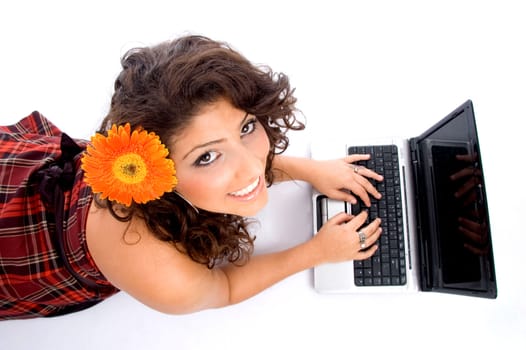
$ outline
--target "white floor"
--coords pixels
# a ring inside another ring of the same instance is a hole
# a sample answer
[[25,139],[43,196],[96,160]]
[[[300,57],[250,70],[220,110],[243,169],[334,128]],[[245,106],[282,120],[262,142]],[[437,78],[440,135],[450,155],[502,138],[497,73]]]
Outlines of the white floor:
[[[312,288],[312,271],[301,272],[244,303],[232,307],[184,316],[165,316],[149,309],[122,293],[87,311],[59,318],[0,322],[0,350],[44,349],[313,349],[320,345],[325,349],[379,348],[388,345],[395,349],[427,348],[520,349],[526,342],[526,304],[523,297],[526,281],[520,258],[524,256],[524,190],[512,186],[512,180],[523,178],[524,162],[519,146],[524,128],[518,125],[526,116],[524,102],[526,94],[525,13],[519,1],[440,1],[433,5],[419,1],[319,1],[291,2],[206,1],[181,4],[157,1],[82,2],[32,1],[0,6],[0,123],[11,123],[37,109],[74,137],[89,138],[107,109],[114,79],[119,70],[119,58],[128,47],[157,43],[191,31],[231,43],[254,62],[267,64],[288,74],[299,98],[298,105],[308,121],[308,130],[291,136],[290,155],[308,155],[311,139],[332,137],[377,135],[383,137],[416,135],[470,97],[474,101],[488,190],[499,292],[496,301],[427,293],[406,295],[330,296],[317,294]],[[261,222],[256,245],[258,253],[284,248],[308,239],[312,233],[309,185],[288,183],[272,188],[269,206],[258,216]]]

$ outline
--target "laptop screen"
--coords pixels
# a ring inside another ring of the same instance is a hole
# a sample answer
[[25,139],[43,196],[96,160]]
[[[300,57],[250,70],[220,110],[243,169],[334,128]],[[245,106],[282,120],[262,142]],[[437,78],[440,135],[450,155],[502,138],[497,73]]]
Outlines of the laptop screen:
[[426,268],[425,275],[427,289],[496,298],[496,285],[487,204],[479,146],[472,104],[469,100],[447,117],[416,140],[421,166],[417,177],[422,197],[419,201],[427,214],[420,214],[427,217],[421,222],[424,256]]

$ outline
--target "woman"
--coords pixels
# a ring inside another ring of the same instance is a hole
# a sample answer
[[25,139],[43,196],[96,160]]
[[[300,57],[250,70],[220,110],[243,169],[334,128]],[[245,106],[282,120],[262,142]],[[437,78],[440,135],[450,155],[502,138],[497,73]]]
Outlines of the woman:
[[[256,67],[227,45],[201,36],[187,36],[149,48],[131,50],[122,59],[122,71],[116,80],[110,111],[90,143],[70,138],[37,112],[14,125],[0,128],[0,318],[6,319],[54,316],[81,310],[123,290],[147,305],[161,312],[179,314],[234,304],[246,299],[292,274],[324,263],[366,258],[374,254],[381,230],[379,219],[365,226],[366,212],[353,217],[343,213],[330,219],[311,240],[290,249],[271,254],[251,256],[254,238],[249,233],[250,218],[267,203],[267,187],[278,181],[305,180],[330,197],[354,202],[357,196],[369,205],[369,196],[381,196],[367,179],[383,180],[381,176],[364,167],[355,172],[349,165],[369,155],[352,155],[340,160],[318,161],[279,155],[288,147],[287,130],[302,130],[305,126],[295,118],[295,100],[286,75],[273,73],[268,67]],[[360,249],[358,230],[365,234],[367,249]]]

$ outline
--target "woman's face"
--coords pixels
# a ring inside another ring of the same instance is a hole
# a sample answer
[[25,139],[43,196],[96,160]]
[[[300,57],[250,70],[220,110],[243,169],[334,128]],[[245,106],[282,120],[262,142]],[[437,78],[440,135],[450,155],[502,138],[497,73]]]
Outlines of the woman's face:
[[175,163],[178,182],[175,190],[195,206],[212,212],[232,214],[243,216],[252,216],[265,206],[268,198],[265,176],[266,161],[270,146],[266,132],[255,116],[235,108],[225,100],[221,100],[205,107],[192,121],[182,134],[174,138],[171,157]]

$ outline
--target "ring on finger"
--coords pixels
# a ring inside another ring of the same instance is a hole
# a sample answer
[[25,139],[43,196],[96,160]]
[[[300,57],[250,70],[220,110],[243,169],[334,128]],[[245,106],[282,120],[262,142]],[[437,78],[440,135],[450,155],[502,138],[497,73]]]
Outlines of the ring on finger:
[[366,242],[366,237],[365,233],[361,230],[357,232],[359,237],[360,248],[363,249],[366,247],[365,240]]
[[358,174],[358,173],[361,168],[361,166],[359,166],[353,165],[353,169],[354,173]]

